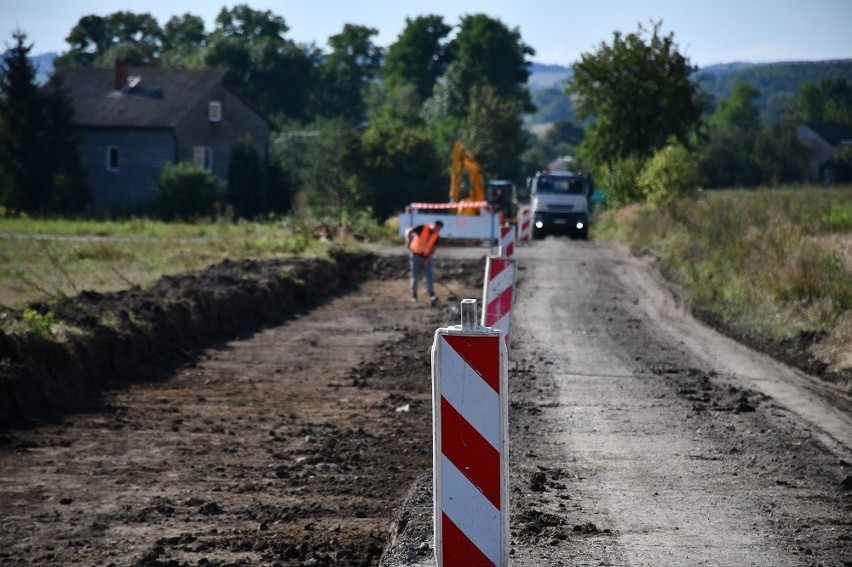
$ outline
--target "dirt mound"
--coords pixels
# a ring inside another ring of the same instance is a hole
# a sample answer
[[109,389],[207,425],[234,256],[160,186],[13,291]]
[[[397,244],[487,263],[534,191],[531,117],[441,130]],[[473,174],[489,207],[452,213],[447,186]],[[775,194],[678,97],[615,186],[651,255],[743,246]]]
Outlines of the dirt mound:
[[[98,404],[97,411],[70,413],[76,406],[51,396],[57,422],[0,433],[0,515],[9,520],[0,541],[0,565],[330,565],[361,567],[375,565],[386,544],[392,516],[411,483],[431,467],[431,391],[429,350],[435,328],[459,322],[458,303],[441,291],[439,305],[411,302],[407,291],[407,258],[344,254],[331,261],[227,263],[191,277],[166,279],[150,290],[76,298],[90,310],[55,305],[58,321],[74,320],[84,335],[120,328],[99,321],[127,321],[148,332],[131,337],[160,362],[157,367],[128,345],[110,352],[95,351],[105,343],[88,343],[90,352],[58,342],[63,364],[74,364],[89,393],[83,402]],[[469,298],[482,289],[482,261],[436,259],[442,283]],[[57,368],[41,362],[39,377],[29,371],[33,359],[19,359],[8,368],[39,379],[46,395]],[[34,334],[10,345],[35,354]],[[22,421],[48,416],[19,406]],[[111,381],[106,371],[112,364],[120,371]],[[124,345],[119,335],[106,345]],[[88,370],[101,372],[97,383]]]
[[[330,259],[294,259],[225,261],[198,273],[164,277],[149,289],[132,289],[106,294],[88,291],[59,302],[30,306],[39,314],[53,313],[56,336],[46,336],[33,330],[23,334],[0,334],[0,429],[21,427],[71,412],[97,409],[101,391],[137,382],[162,380],[179,364],[191,359],[199,349],[281,322],[339,292],[352,288],[368,277],[387,279],[404,277],[407,269],[405,257],[378,257],[369,253],[353,253],[333,250]],[[455,278],[470,268],[448,264],[442,273]],[[4,317],[23,322],[23,312],[5,311]]]

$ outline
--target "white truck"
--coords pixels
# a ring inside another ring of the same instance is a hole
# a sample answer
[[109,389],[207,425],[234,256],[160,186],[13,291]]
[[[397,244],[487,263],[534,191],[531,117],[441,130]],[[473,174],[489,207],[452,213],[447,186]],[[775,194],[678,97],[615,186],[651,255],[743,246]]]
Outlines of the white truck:
[[585,174],[567,171],[557,171],[555,172],[538,172],[531,181],[530,193],[534,239],[539,239],[549,234],[566,234],[576,238],[587,239],[590,214],[589,203],[592,191],[591,178]]

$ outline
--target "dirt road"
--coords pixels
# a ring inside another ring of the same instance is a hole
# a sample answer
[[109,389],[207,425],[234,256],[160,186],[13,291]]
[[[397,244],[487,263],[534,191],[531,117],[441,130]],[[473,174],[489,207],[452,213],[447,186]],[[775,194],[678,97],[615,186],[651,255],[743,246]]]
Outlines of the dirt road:
[[[377,273],[357,289],[282,324],[209,350],[162,382],[142,384],[109,393],[105,411],[66,416],[61,423],[4,434],[0,442],[0,565],[376,565],[395,516],[401,536],[386,556],[386,564],[429,564],[431,548],[427,490],[431,456],[429,354],[434,328],[458,323],[458,299],[481,296],[482,250],[445,249],[439,308],[408,301],[404,263]],[[687,317],[661,292],[649,266],[618,248],[550,239],[519,250],[520,274],[510,373],[510,434],[512,565],[845,565],[852,561],[852,504],[850,472],[852,435],[848,398],[711,333]],[[397,509],[416,478],[419,482],[399,517]]]
[[[740,346],[695,321],[667,294],[649,260],[634,258],[622,248],[550,239],[518,250],[521,277],[514,312],[510,378],[510,416],[511,564],[516,566],[559,565],[656,566],[737,566],[852,565],[852,416],[848,396]],[[427,483],[412,495],[404,517],[409,520],[387,559],[386,565],[429,565],[428,553],[416,550],[428,533],[429,514],[416,514],[417,507],[429,506]]]
[[[630,257],[624,250],[562,241],[548,241],[521,251],[520,260],[526,268],[518,302],[516,344],[512,354],[527,371],[516,376],[519,410],[539,413],[540,425],[515,432],[516,515],[522,518],[542,511],[562,520],[530,544],[517,534],[516,564],[580,565],[843,565],[852,560],[852,499],[848,488],[852,451],[852,417],[848,398],[721,337],[688,317],[660,286],[648,261]],[[541,441],[532,450],[526,449],[535,438]]]

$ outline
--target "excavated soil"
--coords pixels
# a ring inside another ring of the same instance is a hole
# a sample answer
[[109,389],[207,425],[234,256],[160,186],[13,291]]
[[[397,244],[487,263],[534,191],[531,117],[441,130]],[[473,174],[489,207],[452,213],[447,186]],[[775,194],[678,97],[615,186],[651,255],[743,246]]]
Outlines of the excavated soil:
[[3,339],[1,412],[6,428],[0,439],[0,565],[375,565],[385,546],[391,519],[413,479],[431,466],[430,346],[435,328],[459,323],[458,299],[480,295],[484,262],[438,260],[440,304],[412,303],[407,293],[407,258],[338,254],[335,261],[228,262],[191,277],[164,279],[151,290],[102,295],[87,293],[66,304],[45,306],[85,331],[58,344],[31,336],[25,340]]

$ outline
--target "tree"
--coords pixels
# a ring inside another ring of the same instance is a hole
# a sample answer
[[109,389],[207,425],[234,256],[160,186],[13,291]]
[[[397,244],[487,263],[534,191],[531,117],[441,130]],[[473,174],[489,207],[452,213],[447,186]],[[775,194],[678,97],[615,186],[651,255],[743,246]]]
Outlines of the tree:
[[307,203],[318,210],[337,215],[343,215],[365,205],[365,199],[357,191],[352,179],[353,164],[358,164],[359,146],[359,134],[339,116],[331,119],[321,119],[310,125],[308,132],[314,133],[304,139],[305,149],[298,171],[302,192]]
[[206,66],[228,68],[226,83],[265,113],[271,115],[280,114],[287,118],[305,119],[310,117],[315,98],[313,94],[319,79],[317,71],[319,52],[310,48],[302,48],[283,36],[289,29],[284,20],[268,11],[255,11],[245,5],[239,5],[230,10],[223,8],[217,18],[217,26],[211,36],[205,59]]
[[796,93],[796,117],[803,122],[836,122],[852,130],[852,81],[845,78],[836,77],[823,79],[819,84],[807,83],[801,86]]
[[170,18],[164,27],[163,34],[163,51],[179,49],[198,49],[206,44],[208,37],[205,31],[204,22],[202,18],[185,12],[182,16],[174,16]]
[[26,34],[17,30],[13,35],[16,44],[4,55],[0,78],[0,203],[10,212],[23,212],[31,214],[79,211],[88,203],[88,192],[85,172],[80,157],[80,145],[73,128],[73,112],[70,102],[58,82],[54,81],[42,92],[36,85],[36,71],[28,57],[33,45],[26,45]]
[[471,95],[470,110],[460,137],[476,157],[490,178],[500,178],[517,179],[521,177],[520,158],[526,146],[526,138],[523,132],[518,105],[516,101],[499,97],[494,87],[490,85],[475,86]]
[[464,62],[460,61],[452,62],[443,77],[433,90],[433,95],[423,103],[422,115],[426,123],[440,130],[442,124],[448,124],[451,130],[450,139],[458,135],[456,125],[460,126],[467,113],[469,92],[464,89],[464,77],[467,73]]
[[244,39],[250,44],[254,44],[264,38],[284,40],[284,34],[289,31],[289,27],[283,18],[275,15],[269,10],[263,11],[254,10],[246,4],[239,4],[230,9],[223,7],[217,16],[216,21],[217,28],[216,33],[225,37],[235,37]]
[[605,200],[608,206],[618,207],[643,200],[644,196],[638,180],[645,166],[645,160],[637,155],[630,155],[622,158],[617,158],[609,162],[604,163],[599,174],[598,181],[605,195]]
[[698,160],[688,149],[681,145],[675,143],[658,150],[644,165],[642,170],[637,179],[638,186],[642,192],[646,202],[656,205],[667,203],[679,196],[687,196],[697,191],[701,182]]
[[79,66],[112,65],[116,57],[120,56],[132,65],[140,65],[152,63],[159,59],[163,45],[163,33],[156,19],[148,13],[139,14],[131,12],[119,11],[104,17],[90,15],[82,17],[71,31],[65,40],[71,46],[68,52],[62,54],[53,63],[58,66]]
[[160,64],[164,67],[185,69],[204,68],[205,47],[209,44],[209,37],[204,28],[204,22],[200,17],[186,13],[181,16],[174,16],[168,20],[163,30],[163,51]]
[[531,117],[533,123],[546,123],[560,121],[568,121],[574,119],[571,100],[566,94],[563,87],[553,86],[555,87],[541,88],[533,90],[531,94],[533,104],[536,108],[535,112]]
[[56,58],[54,62],[56,66],[66,65],[71,66],[91,66],[96,56],[104,51],[113,44],[113,33],[109,28],[107,18],[95,15],[88,15],[81,18],[66,37],[66,42],[70,45],[70,49]]
[[760,114],[755,102],[760,96],[760,91],[748,82],[742,81],[735,84],[729,97],[720,101],[718,106],[710,120],[710,124],[714,127],[735,130],[739,132],[754,135],[760,130]]
[[405,84],[415,85],[422,102],[430,97],[436,82],[444,73],[449,63],[448,44],[444,41],[452,30],[452,27],[445,23],[441,16],[440,15],[419,16],[413,20],[406,18],[406,25],[396,42],[390,45],[382,69],[382,73],[386,86],[391,90]]
[[639,26],[638,31],[625,36],[620,32],[614,32],[612,44],[602,44],[595,52],[583,54],[574,67],[574,74],[567,87],[568,95],[575,95],[575,114],[581,119],[594,119],[584,141],[585,154],[599,166],[632,155],[648,158],[665,145],[672,135],[685,145],[699,124],[702,111],[696,84],[689,79],[695,69],[678,50],[673,34],[661,36],[659,22],[649,31]]
[[529,76],[527,57],[535,52],[521,41],[519,30],[507,28],[502,22],[482,14],[462,17],[458,34],[448,47],[452,61],[430,97],[423,105],[422,116],[434,134],[437,148],[447,148],[448,155],[453,139],[460,138],[483,165],[489,176],[498,176],[516,179],[521,176],[520,158],[526,147],[526,136],[523,131],[521,118],[523,114],[534,110],[526,82]]
[[826,164],[827,171],[830,172],[830,181],[840,183],[848,183],[852,182],[852,147],[845,146],[838,149]]
[[269,154],[270,165],[269,174],[270,187],[269,192],[271,210],[277,212],[287,212],[293,208],[295,199],[299,195],[299,202],[305,202],[307,176],[309,151],[319,136],[323,135],[325,124],[317,122],[307,124],[294,120],[282,120],[279,125],[279,129],[270,145]]
[[751,187],[759,184],[762,178],[762,174],[754,153],[755,134],[747,134],[736,130],[717,128],[712,131],[706,141],[700,148],[700,166],[701,172],[709,188],[720,188]]
[[494,19],[484,14],[463,15],[457,36],[450,44],[449,48],[454,62],[460,62],[461,75],[458,87],[462,93],[471,93],[475,85],[491,85],[497,96],[516,103],[521,112],[530,112],[534,111],[527,83],[530,74],[528,66],[527,56],[532,56],[535,52],[531,47],[523,43],[518,29],[509,29],[500,20]]
[[543,149],[550,159],[548,161],[555,159],[560,156],[573,154],[573,149],[582,141],[585,132],[583,128],[575,122],[570,120],[557,120],[547,131],[544,135],[542,141]]
[[709,121],[710,131],[700,150],[700,169],[707,182],[707,186],[713,188],[754,186],[760,182],[762,175],[754,153],[755,140],[761,128],[759,111],[755,103],[760,96],[760,91],[747,81],[739,81],[733,85],[730,97],[721,100]]
[[763,172],[763,182],[775,186],[782,183],[800,182],[804,179],[809,151],[797,138],[795,132],[795,123],[788,119],[775,122],[759,134],[755,143],[755,157]]
[[262,213],[265,209],[267,192],[266,178],[262,161],[250,138],[246,137],[240,140],[232,147],[228,172],[228,185],[226,195],[227,203],[233,205],[237,215],[246,218],[252,218]]
[[59,78],[55,77],[45,90],[44,95],[46,126],[46,150],[45,163],[51,164],[52,188],[46,200],[45,207],[48,212],[76,214],[83,212],[91,200],[91,190],[89,184],[89,172],[82,161],[82,141],[75,127],[73,104],[63,88]]
[[330,37],[328,42],[332,49],[325,59],[323,66],[324,89],[327,97],[324,105],[327,116],[342,116],[350,125],[359,125],[366,117],[366,105],[364,97],[364,89],[368,83],[376,78],[380,69],[383,53],[382,48],[374,45],[371,38],[379,33],[377,29],[346,23],[342,32]]
[[384,89],[380,84],[373,83],[369,85],[365,91],[365,101],[367,105],[367,120],[368,124],[378,120],[388,119],[400,121],[412,127],[425,128],[425,123],[422,116],[423,102],[413,84],[402,84],[389,91]]
[[378,219],[383,220],[400,211],[410,202],[446,200],[447,180],[444,173],[446,160],[438,154],[432,141],[422,128],[412,127],[403,121],[386,116],[374,121],[363,134],[357,158],[349,162],[359,187],[359,191]]
[[3,57],[4,68],[0,80],[0,118],[2,122],[0,133],[0,165],[3,175],[3,204],[12,211],[37,212],[46,200],[50,185],[49,169],[42,167],[40,153],[46,148],[43,139],[46,126],[39,92],[35,83],[36,71],[28,58],[33,45],[26,45],[26,34],[19,31],[12,34],[16,43]]

